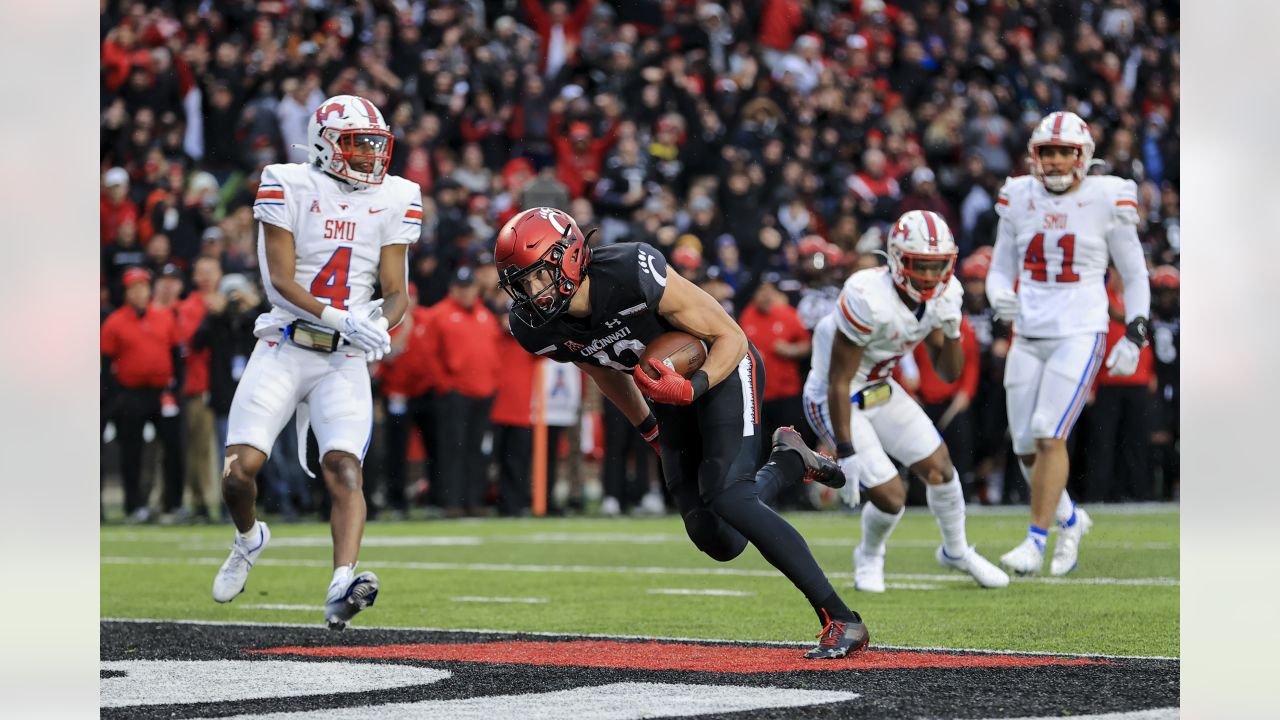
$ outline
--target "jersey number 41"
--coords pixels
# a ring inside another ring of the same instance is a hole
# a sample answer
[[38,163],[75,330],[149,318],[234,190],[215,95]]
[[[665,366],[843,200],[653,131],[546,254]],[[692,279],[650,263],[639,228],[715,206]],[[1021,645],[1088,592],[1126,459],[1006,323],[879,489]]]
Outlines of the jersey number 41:
[[[1024,258],[1024,269],[1030,273],[1030,279],[1035,281],[1048,282],[1048,269],[1044,249],[1045,233],[1038,233],[1032,239],[1027,248]],[[1062,264],[1061,271],[1054,278],[1055,283],[1072,283],[1080,281],[1080,276],[1073,270],[1073,264],[1075,249],[1075,234],[1067,233],[1057,238],[1057,244],[1062,253]]]

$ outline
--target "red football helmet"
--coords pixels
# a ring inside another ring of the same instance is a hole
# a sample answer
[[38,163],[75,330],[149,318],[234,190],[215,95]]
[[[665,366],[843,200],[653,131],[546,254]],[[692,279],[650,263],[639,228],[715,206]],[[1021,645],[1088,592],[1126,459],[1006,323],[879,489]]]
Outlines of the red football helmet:
[[1175,267],[1171,265],[1162,265],[1154,269],[1150,275],[1150,283],[1153,288],[1178,290],[1180,287],[1180,271]]
[[523,211],[508,221],[497,235],[494,257],[499,276],[499,284],[513,299],[512,315],[530,327],[539,327],[549,322],[567,309],[585,274],[590,255],[587,240],[572,217],[560,210],[548,207],[538,207]]

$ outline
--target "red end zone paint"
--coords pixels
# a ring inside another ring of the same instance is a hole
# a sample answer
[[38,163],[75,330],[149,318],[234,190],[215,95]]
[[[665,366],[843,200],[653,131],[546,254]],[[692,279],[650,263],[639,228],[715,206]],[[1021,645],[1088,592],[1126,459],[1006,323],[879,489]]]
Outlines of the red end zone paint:
[[1018,668],[1112,664],[1101,659],[895,651],[865,651],[849,658],[832,661],[805,660],[800,649],[765,647],[722,646],[651,642],[644,643],[597,640],[576,640],[559,642],[538,641],[462,644],[404,644],[380,646],[320,647],[286,647],[246,651],[255,653],[339,658],[402,659],[430,661],[454,661],[650,670],[676,670],[730,673],[754,673],[802,671],[916,669],[931,668]]

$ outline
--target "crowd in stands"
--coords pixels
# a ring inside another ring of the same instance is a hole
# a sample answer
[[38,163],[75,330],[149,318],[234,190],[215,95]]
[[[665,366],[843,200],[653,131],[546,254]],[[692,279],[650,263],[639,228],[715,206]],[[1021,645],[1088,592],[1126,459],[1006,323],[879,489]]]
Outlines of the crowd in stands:
[[[644,442],[573,373],[540,367],[512,346],[490,252],[497,228],[522,208],[549,204],[569,211],[598,243],[647,242],[734,313],[765,356],[769,380],[765,424],[805,426],[798,394],[808,365],[808,333],[850,271],[880,264],[886,225],[907,209],[931,209],[946,218],[960,245],[959,275],[966,285],[966,373],[956,384],[943,384],[925,362],[904,363],[898,372],[943,431],[971,498],[990,503],[1024,501],[1027,493],[1008,452],[1001,375],[1009,328],[993,321],[981,288],[995,232],[994,198],[1005,176],[1025,174],[1025,141],[1041,116],[1068,109],[1088,121],[1104,171],[1138,182],[1140,234],[1152,270],[1153,338],[1134,377],[1100,376],[1073,437],[1072,491],[1086,502],[1176,498],[1178,478],[1180,12],[1175,0],[457,0],[105,0],[101,4],[101,273],[104,456],[122,473],[126,514],[136,521],[215,514],[230,398],[253,344],[252,320],[263,307],[251,205],[265,164],[303,161],[307,118],[326,96],[355,93],[380,107],[396,135],[391,171],[421,185],[424,223],[408,268],[416,302],[389,358],[374,369],[379,408],[367,490],[376,508],[402,515],[421,502],[450,515],[529,511],[530,406],[536,388],[578,409],[551,428],[553,506],[580,507],[582,481],[601,477],[606,513],[662,508],[661,488]],[[318,509],[287,427],[264,475],[272,508],[287,515]],[[153,432],[163,461],[153,473],[142,447]],[[1123,318],[1116,287],[1112,317]]]

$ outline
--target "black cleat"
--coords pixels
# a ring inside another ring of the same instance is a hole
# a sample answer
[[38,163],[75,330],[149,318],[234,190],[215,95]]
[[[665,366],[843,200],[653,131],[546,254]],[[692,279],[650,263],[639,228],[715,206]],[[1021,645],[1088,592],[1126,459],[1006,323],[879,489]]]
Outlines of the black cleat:
[[864,623],[855,615],[856,619],[848,621],[832,620],[828,615],[828,620],[821,633],[815,637],[819,638],[819,645],[804,655],[805,659],[839,659],[858,652],[866,648],[869,642],[869,633]]
[[782,426],[777,429],[773,435],[772,453],[782,449],[789,449],[799,453],[804,463],[806,471],[803,479],[806,483],[815,481],[834,489],[841,488],[846,484],[846,480],[838,464],[826,456],[814,451],[807,446],[797,431],[791,426]]

